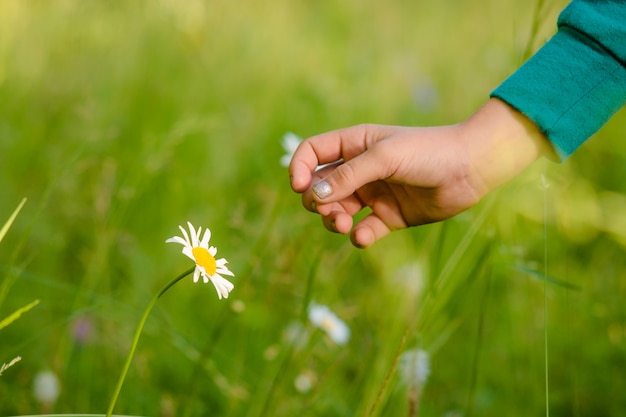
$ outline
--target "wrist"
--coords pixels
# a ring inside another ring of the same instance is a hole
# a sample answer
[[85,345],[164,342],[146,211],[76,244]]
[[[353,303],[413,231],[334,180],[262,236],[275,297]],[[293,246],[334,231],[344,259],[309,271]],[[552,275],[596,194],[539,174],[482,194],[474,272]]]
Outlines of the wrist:
[[555,153],[549,141],[536,124],[521,113],[499,99],[492,98],[471,117],[459,125],[467,154],[474,184],[478,193],[483,196],[496,188],[512,179],[542,156],[552,159],[556,159]]

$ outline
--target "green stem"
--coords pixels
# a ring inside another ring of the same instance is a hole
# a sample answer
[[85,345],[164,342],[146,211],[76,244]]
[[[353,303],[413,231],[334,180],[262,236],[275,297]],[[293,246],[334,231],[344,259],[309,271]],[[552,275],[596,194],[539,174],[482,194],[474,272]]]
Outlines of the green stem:
[[547,196],[547,189],[548,185],[544,175],[542,175],[543,186],[544,236],[544,298],[544,361],[545,385],[546,417],[550,416],[549,397],[549,348],[548,339],[549,335],[548,298],[547,292],[548,272],[548,244],[547,227],[548,219]]
[[195,270],[195,266],[179,275],[164,286],[153,298],[145,310],[135,332],[132,344],[114,392],[110,402],[106,417],[111,417],[114,408],[123,384],[127,374],[143,328],[149,314],[159,298],[174,285]]

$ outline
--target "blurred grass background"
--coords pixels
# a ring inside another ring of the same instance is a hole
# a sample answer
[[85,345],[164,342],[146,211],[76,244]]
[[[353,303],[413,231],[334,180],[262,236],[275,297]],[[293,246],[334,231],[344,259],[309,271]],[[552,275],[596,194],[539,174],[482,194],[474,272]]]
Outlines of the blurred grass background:
[[[626,407],[626,220],[626,153],[623,110],[565,164],[540,162],[475,208],[447,222],[396,233],[368,250],[353,250],[345,237],[328,234],[290,190],[286,171],[280,164],[282,135],[291,130],[302,137],[361,122],[414,125],[453,123],[466,118],[521,61],[536,22],[540,23],[532,49],[536,49],[554,32],[556,17],[566,1],[549,2],[535,18],[534,4],[524,1],[284,1],[63,1],[5,0],[0,5],[0,224],[6,220],[24,196],[29,199],[0,247],[0,319],[36,298],[42,302],[0,333],[0,364],[20,355],[23,359],[0,377],[0,415],[30,414],[41,410],[31,393],[34,375],[51,368],[61,380],[61,395],[51,411],[103,413],[131,342],[133,330],[149,299],[165,282],[190,266],[177,246],[164,244],[187,220],[213,230],[212,242],[237,276],[230,299],[218,302],[213,286],[181,282],[160,300],[147,324],[115,412],[148,416],[286,416],[407,415],[407,388],[393,368],[399,351],[420,347],[430,352],[431,374],[420,399],[420,416],[524,416],[545,414],[544,329],[548,330],[551,416],[618,416]],[[352,337],[347,346],[336,346],[307,322],[305,311],[309,301],[328,305],[351,327]],[[303,373],[313,381],[311,390],[298,390],[293,382]],[[296,342],[286,336],[296,322],[305,327]],[[544,293],[543,272],[551,278]]]

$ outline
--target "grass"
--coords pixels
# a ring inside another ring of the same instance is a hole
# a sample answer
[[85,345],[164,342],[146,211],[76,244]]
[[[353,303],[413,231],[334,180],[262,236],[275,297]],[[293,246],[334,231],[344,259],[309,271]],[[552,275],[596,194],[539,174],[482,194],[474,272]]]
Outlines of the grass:
[[[190,266],[177,249],[164,243],[186,220],[212,229],[213,241],[237,277],[230,299],[218,301],[213,287],[182,281],[159,300],[147,322],[115,412],[151,416],[346,416],[407,415],[407,392],[394,367],[399,351],[420,347],[431,354],[431,374],[421,396],[420,416],[522,416],[546,414],[544,334],[548,331],[550,416],[619,415],[625,407],[626,310],[623,306],[626,238],[623,127],[623,110],[565,164],[539,163],[475,208],[447,222],[396,233],[368,250],[353,250],[346,238],[327,233],[290,190],[286,171],[279,165],[281,136],[289,130],[303,136],[362,122],[410,125],[452,123],[465,118],[519,64],[532,36],[535,49],[552,33],[559,6],[544,4],[539,15],[546,22],[533,29],[535,11],[524,1],[436,2],[244,2],[211,1],[47,2],[7,0],[0,6],[0,219],[7,219],[23,198],[29,199],[0,244],[0,277],[7,294],[0,304],[0,317],[5,317],[37,298],[41,303],[0,332],[0,363],[23,357],[0,377],[0,416],[40,412],[32,394],[32,380],[39,370],[52,369],[61,379],[62,392],[52,411],[104,413],[143,310],[160,287]],[[352,338],[346,347],[336,346],[311,325],[304,314],[310,301],[326,304],[351,327]],[[316,380],[310,391],[298,392],[293,381],[303,372]],[[295,340],[285,336],[298,322],[302,329]],[[551,279],[544,288],[544,266]],[[542,175],[551,187],[542,189]]]

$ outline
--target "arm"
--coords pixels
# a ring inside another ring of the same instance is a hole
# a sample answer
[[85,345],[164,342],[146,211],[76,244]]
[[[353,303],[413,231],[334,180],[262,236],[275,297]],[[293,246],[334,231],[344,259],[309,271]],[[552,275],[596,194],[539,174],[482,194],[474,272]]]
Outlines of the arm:
[[562,160],[566,159],[585,141],[604,125],[613,114],[623,106],[626,101],[626,1],[573,0],[559,17],[557,33],[539,51],[492,93],[492,97],[500,98],[533,120],[550,140]]
[[[472,206],[493,189],[513,178],[540,156],[552,154],[552,148],[535,124],[505,103],[497,99],[491,99],[469,119],[456,125],[435,127],[401,127],[374,125],[362,125],[325,133],[308,139],[299,146],[290,165],[291,185],[295,192],[302,193],[303,205],[309,210],[320,214],[325,225],[329,230],[344,234],[350,233],[352,243],[358,247],[367,247],[394,230],[444,220],[457,214]],[[352,216],[368,206],[372,212],[353,227]],[[316,172],[317,165],[336,162],[343,161]]]
[[[340,233],[349,233],[354,246],[366,247],[394,230],[446,219],[472,206],[493,189],[510,180],[541,156],[566,158],[605,123],[626,101],[626,1],[574,0],[559,17],[559,31],[543,48],[491,94],[492,98],[469,119],[456,125],[424,128],[363,125],[318,135],[303,142],[295,153],[290,166],[291,187],[302,196],[303,204],[308,210],[319,213],[327,229]],[[353,227],[352,216],[367,206],[372,212]],[[318,164],[334,163],[328,167],[316,172]]]

